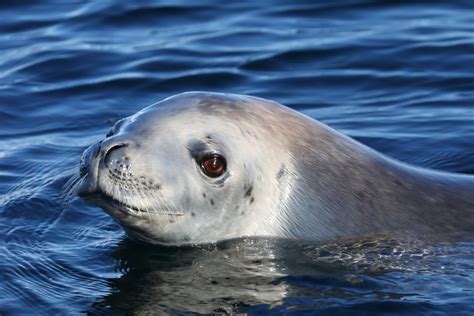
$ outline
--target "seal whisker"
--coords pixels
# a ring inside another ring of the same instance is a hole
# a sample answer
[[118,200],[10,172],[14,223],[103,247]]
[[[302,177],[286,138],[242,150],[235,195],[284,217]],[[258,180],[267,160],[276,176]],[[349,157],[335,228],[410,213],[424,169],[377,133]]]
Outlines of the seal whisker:
[[161,206],[161,209],[159,210],[155,208],[154,207],[153,212],[157,214],[170,215],[178,215],[179,217],[179,213],[173,212],[168,206],[160,197],[158,193],[153,191],[152,193],[153,199],[157,202],[155,203]]
[[63,186],[62,190],[65,191],[65,192],[70,190],[76,183],[81,177],[79,175],[75,174],[69,177],[69,178],[65,183]]
[[153,204],[152,206],[151,200],[149,196],[149,192],[146,192],[138,188],[141,199],[139,199],[143,202],[144,206],[143,208],[148,216],[149,221],[152,222],[151,210],[153,209]]
[[149,205],[147,196],[143,194],[142,190],[134,183],[132,186],[132,188],[138,196],[139,198],[139,202],[141,205],[139,208],[144,211],[148,218],[149,222],[152,222],[152,219],[149,211],[148,206]]
[[84,175],[86,176],[78,176],[77,174],[73,174],[63,186],[62,190],[64,193],[64,197],[62,201],[63,204],[66,205],[72,202],[77,196],[78,191],[81,185],[87,176],[87,174]]

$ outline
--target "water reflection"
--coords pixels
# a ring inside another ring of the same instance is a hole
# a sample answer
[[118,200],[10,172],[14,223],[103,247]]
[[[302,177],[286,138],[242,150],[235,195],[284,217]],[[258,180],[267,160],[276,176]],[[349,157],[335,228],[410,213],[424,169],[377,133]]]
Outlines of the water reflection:
[[191,311],[201,313],[228,312],[243,306],[259,304],[266,304],[273,306],[281,303],[287,294],[287,284],[274,282],[284,275],[286,268],[280,256],[274,253],[280,249],[279,241],[259,240],[238,240],[222,243],[216,246],[174,248],[143,245],[125,239],[114,253],[119,268],[123,274],[122,278],[111,280],[111,294],[94,304],[94,311],[110,309],[127,313],[137,313],[181,311]]
[[[347,304],[382,304],[386,299],[399,302],[409,299],[410,303],[403,303],[402,308],[418,308],[424,299],[422,293],[437,292],[441,284],[435,287],[416,281],[422,277],[410,279],[410,275],[429,273],[445,273],[440,257],[453,254],[462,248],[451,248],[442,243],[423,243],[412,240],[395,240],[383,237],[374,237],[365,239],[326,244],[303,243],[295,241],[256,239],[233,240],[214,245],[198,247],[160,247],[141,244],[125,239],[112,254],[117,261],[117,270],[123,275],[119,278],[110,280],[110,293],[93,304],[91,312],[96,313],[118,312],[128,314],[164,313],[189,311],[199,313],[226,313],[252,311],[285,310],[289,304],[294,309],[310,310],[316,308],[323,310],[332,308],[343,302]],[[389,281],[399,273],[407,280]],[[473,244],[466,247],[472,250]]]

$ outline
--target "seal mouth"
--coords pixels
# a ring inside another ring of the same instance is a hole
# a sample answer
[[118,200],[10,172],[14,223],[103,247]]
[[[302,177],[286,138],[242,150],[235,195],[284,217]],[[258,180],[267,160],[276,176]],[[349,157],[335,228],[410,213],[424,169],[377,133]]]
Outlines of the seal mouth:
[[146,213],[148,212],[137,207],[130,205],[111,196],[109,196],[101,192],[100,194],[102,199],[103,200],[109,202],[116,208],[121,210],[125,209],[130,213]]
[[107,206],[107,208],[111,208],[119,211],[125,214],[129,215],[142,216],[146,214],[173,216],[184,216],[184,213],[178,212],[163,212],[152,210],[145,210],[133,205],[128,204],[101,191],[100,191],[89,194],[82,194],[82,197],[91,204],[95,204],[99,206]]

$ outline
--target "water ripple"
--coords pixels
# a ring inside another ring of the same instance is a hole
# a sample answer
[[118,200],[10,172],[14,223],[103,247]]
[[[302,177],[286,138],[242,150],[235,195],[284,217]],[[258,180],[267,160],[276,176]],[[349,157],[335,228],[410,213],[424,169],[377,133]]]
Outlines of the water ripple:
[[75,171],[84,147],[100,139],[115,121],[172,94],[189,90],[208,90],[251,94],[276,100],[324,122],[397,159],[425,167],[474,174],[474,55],[472,3],[468,1],[422,3],[418,1],[344,1],[327,3],[275,1],[266,2],[246,1],[232,2],[204,1],[124,2],[109,0],[92,2],[22,1],[1,1],[0,50],[0,206],[0,314],[45,314],[236,313],[311,313],[316,310],[334,314],[395,312],[408,314],[457,312],[467,314],[474,309],[471,297],[474,290],[473,242],[468,240],[428,244],[363,241],[323,245],[269,240],[239,240],[206,247],[168,248],[138,245],[126,239],[122,230],[106,214],[78,199],[65,199],[63,187]]

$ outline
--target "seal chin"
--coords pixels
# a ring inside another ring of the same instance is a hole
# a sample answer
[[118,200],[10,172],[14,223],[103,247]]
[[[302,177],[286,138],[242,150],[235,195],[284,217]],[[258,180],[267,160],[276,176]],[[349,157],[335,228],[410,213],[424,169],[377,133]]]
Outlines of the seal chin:
[[99,194],[98,193],[96,189],[97,185],[96,181],[92,181],[89,176],[86,176],[86,177],[81,184],[78,190],[78,196],[83,198],[87,200],[88,198],[97,194]]

